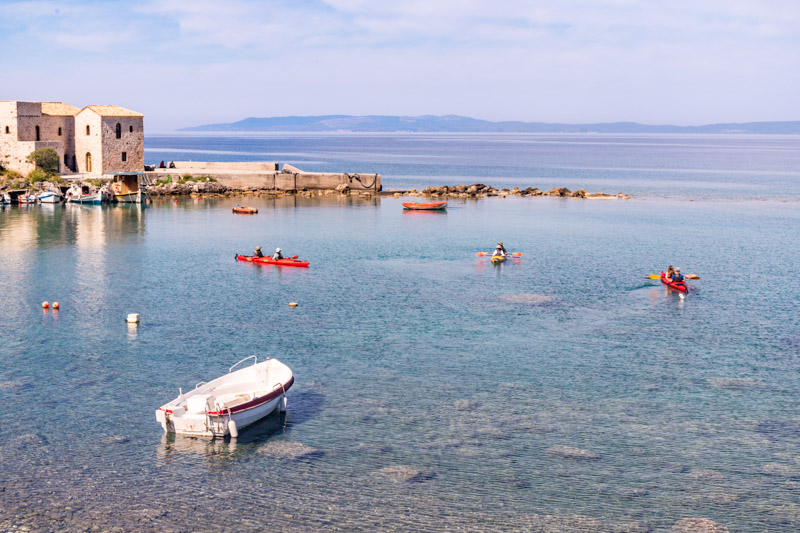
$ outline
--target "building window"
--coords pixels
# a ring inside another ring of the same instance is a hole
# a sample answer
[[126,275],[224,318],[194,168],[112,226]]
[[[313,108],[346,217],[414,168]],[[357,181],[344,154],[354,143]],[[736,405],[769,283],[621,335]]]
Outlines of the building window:
[[87,173],[92,171],[92,158],[91,154],[87,151],[85,158],[85,163],[86,171]]
[[121,157],[122,162],[126,162],[127,160],[127,152],[122,152]]
[[35,139],[36,141],[40,141],[40,127],[37,125],[35,128]]
[[90,135],[90,127],[88,124],[86,127],[86,135]]
[[69,158],[68,154],[65,153],[64,156],[64,164],[65,166],[69,166]]
[[10,133],[10,129],[9,126],[6,126],[5,129],[5,133],[8,134]]
[[120,123],[117,123],[116,126],[116,137],[117,139],[121,139],[122,128]]
[[129,131],[131,134],[134,130],[132,125],[130,126],[129,127]]
[[58,136],[62,136],[62,129],[60,126],[58,129]]

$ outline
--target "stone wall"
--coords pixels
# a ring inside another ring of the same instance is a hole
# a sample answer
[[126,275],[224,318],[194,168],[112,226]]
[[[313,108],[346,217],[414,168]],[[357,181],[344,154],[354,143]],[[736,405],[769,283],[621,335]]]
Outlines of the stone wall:
[[[101,173],[114,172],[141,172],[144,167],[144,148],[143,119],[139,117],[102,117],[101,128],[102,165],[99,169]],[[116,138],[116,125],[120,124],[120,139]],[[125,161],[121,160],[123,152],[125,156]]]
[[42,115],[40,102],[0,102],[0,157],[5,166],[24,174],[33,170],[36,166],[26,161],[27,156],[35,150],[48,147],[53,149],[58,153],[61,173],[71,172],[65,161],[71,161],[71,157],[74,153],[72,117]]
[[103,166],[102,139],[101,117],[91,111],[83,109],[75,118],[75,144],[77,164],[78,173],[101,174]]
[[277,171],[279,166],[278,162],[205,162],[183,161],[175,161],[176,170],[184,172],[197,172],[207,170],[218,170],[261,171]]

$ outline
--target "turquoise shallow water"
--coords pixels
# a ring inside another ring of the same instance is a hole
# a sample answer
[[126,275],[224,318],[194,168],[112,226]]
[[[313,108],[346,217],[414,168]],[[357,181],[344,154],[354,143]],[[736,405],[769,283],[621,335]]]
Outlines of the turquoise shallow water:
[[[800,324],[797,317],[800,212],[793,201],[689,201],[645,198],[607,202],[533,198],[454,200],[446,213],[403,213],[398,199],[332,198],[246,199],[261,211],[255,216],[232,216],[233,199],[162,200],[147,208],[65,206],[13,207],[0,210],[0,402],[3,414],[0,430],[0,526],[27,524],[37,529],[84,529],[92,525],[130,530],[429,530],[668,531],[680,518],[705,517],[727,525],[733,531],[796,531],[800,526]],[[185,388],[225,372],[230,365],[253,352],[279,358],[296,372],[286,417],[274,416],[245,432],[237,443],[164,437],[153,411]],[[309,269],[281,269],[234,262],[233,254],[251,251],[258,244],[312,261]],[[702,276],[685,300],[644,277],[671,263]],[[473,255],[500,240],[525,256],[496,268]],[[317,451],[297,460],[286,458],[279,443],[301,443]],[[560,445],[587,450],[591,459],[566,458]],[[141,326],[130,329],[123,320],[130,311],[142,314]],[[61,311],[42,312],[41,301],[60,301]]]

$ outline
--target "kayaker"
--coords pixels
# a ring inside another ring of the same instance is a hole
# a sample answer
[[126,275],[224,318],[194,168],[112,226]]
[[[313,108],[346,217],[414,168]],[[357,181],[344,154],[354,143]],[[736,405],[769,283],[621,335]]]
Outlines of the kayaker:
[[671,265],[670,265],[667,270],[665,276],[666,279],[671,280],[674,275],[674,267]]
[[680,283],[685,281],[683,276],[680,272],[680,267],[675,267],[674,273],[671,279],[672,282],[675,282]]
[[254,257],[260,258],[263,257],[263,254],[261,250],[261,246],[257,246],[254,252]]
[[272,259],[276,261],[283,258],[282,254],[281,253],[281,249],[279,248],[277,248],[275,253],[273,254]]
[[505,248],[504,247],[503,242],[498,242],[498,248],[502,250],[502,254],[507,256],[507,252]]
[[507,254],[504,248],[500,242],[496,247],[495,251],[493,252],[493,256],[498,256],[505,257]]

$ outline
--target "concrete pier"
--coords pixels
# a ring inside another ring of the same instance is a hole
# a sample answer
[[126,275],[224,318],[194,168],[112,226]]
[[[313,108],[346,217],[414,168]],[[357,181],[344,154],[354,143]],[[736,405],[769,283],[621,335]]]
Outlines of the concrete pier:
[[230,188],[246,188],[269,189],[288,191],[307,190],[341,190],[346,187],[355,191],[368,191],[379,192],[381,188],[381,178],[380,174],[306,172],[285,163],[279,171],[279,163],[273,162],[210,162],[174,161],[175,168],[157,168],[146,173],[152,183],[165,179],[168,175],[176,181],[186,174],[190,174],[194,178],[208,177],[216,179],[220,184]]

